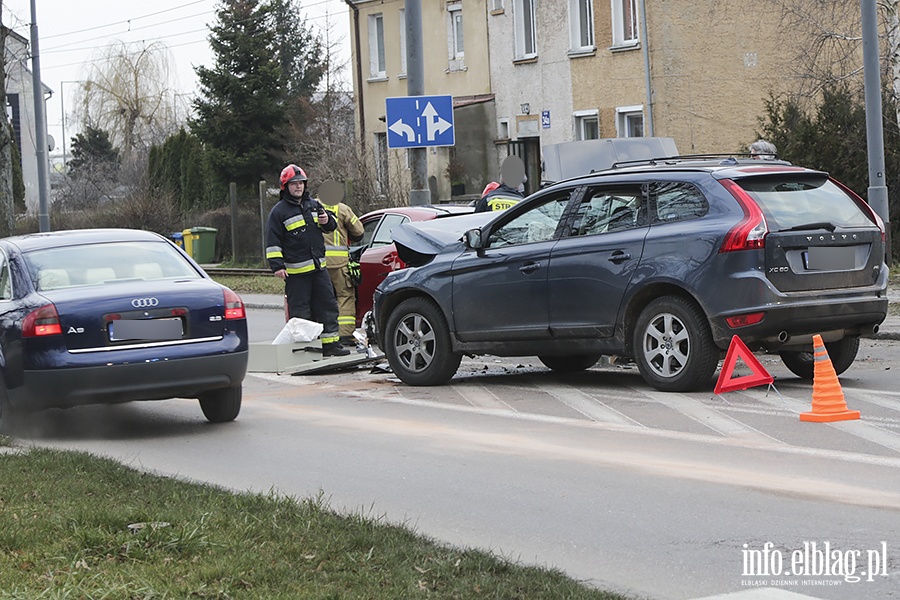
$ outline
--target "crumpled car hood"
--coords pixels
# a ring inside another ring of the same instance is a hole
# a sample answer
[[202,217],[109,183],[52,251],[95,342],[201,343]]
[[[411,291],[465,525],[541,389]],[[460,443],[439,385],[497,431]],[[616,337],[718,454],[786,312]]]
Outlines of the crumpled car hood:
[[449,251],[454,248],[462,249],[464,243],[462,239],[466,231],[480,227],[493,219],[497,214],[488,212],[465,215],[415,222],[409,222],[399,226],[392,231],[392,238],[397,248],[398,256],[409,266],[420,266],[428,263],[438,254]]

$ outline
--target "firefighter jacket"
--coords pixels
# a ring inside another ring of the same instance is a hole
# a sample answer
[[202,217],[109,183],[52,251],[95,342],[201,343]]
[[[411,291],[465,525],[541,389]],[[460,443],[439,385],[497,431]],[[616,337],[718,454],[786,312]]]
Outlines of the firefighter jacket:
[[305,192],[303,197],[299,203],[290,198],[286,192],[282,192],[281,199],[270,211],[267,222],[266,255],[270,269],[274,272],[284,268],[289,275],[296,275],[326,268],[325,246],[322,232],[334,231],[336,223],[332,215],[326,212],[329,216],[328,223],[320,226],[317,220],[316,210],[320,204]]
[[338,268],[346,266],[349,261],[349,247],[351,242],[361,239],[365,231],[362,224],[349,206],[341,202],[333,205],[324,205],[325,209],[333,216],[338,226],[333,232],[324,232],[325,251],[328,268]]
[[507,209],[520,201],[525,197],[519,191],[502,183],[498,188],[490,192],[479,200],[476,204],[475,212],[497,211]]

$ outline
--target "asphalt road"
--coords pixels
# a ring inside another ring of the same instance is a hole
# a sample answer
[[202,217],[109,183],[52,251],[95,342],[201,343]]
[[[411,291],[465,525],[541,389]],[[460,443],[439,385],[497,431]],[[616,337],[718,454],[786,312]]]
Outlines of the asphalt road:
[[[601,365],[575,377],[559,378],[532,360],[467,359],[451,386],[413,388],[400,384],[391,374],[365,367],[319,376],[251,375],[246,379],[244,408],[237,422],[220,426],[206,424],[196,401],[180,400],[46,412],[33,420],[25,438],[37,444],[102,453],[139,468],[246,490],[304,496],[324,493],[334,507],[405,523],[430,536],[456,545],[481,547],[525,562],[558,567],[591,583],[652,598],[679,600],[762,588],[799,593],[822,599],[900,598],[900,391],[896,391],[897,341],[865,341],[857,364],[840,379],[848,407],[862,411],[862,419],[835,423],[804,423],[797,414],[810,410],[811,385],[793,378],[774,356],[760,359],[776,378],[775,391],[763,387],[725,394],[660,394],[647,387],[631,365]],[[274,338],[283,317],[275,311],[250,311],[250,321],[257,341]],[[822,576],[810,562],[827,544],[837,576]],[[778,559],[783,568],[800,567],[800,574],[772,575]],[[764,560],[770,572],[747,565],[750,558]]]

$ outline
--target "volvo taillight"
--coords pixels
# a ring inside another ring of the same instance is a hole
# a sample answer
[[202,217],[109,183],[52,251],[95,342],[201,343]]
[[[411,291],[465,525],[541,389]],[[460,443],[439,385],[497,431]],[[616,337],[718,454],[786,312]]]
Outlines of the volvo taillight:
[[22,327],[22,333],[23,337],[37,337],[55,335],[62,335],[61,326],[57,310],[53,304],[48,304],[34,310],[25,317]]
[[224,317],[226,320],[245,319],[246,317],[244,306],[242,301],[238,294],[226,287],[224,291],[225,313]]
[[765,237],[768,233],[768,228],[763,214],[758,205],[748,193],[735,182],[729,179],[723,179],[719,181],[737,201],[744,212],[744,217],[727,233],[719,251],[719,253],[765,248]]

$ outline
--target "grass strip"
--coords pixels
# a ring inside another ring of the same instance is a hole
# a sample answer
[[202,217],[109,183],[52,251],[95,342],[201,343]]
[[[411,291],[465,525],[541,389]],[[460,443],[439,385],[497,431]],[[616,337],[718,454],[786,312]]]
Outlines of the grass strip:
[[10,452],[7,446],[0,458],[0,599],[185,599],[415,599],[419,598],[498,599],[574,599],[623,600],[627,597],[587,587],[557,570],[523,566],[482,551],[454,549],[420,536],[406,528],[361,515],[341,515],[328,508],[323,497],[299,500],[274,494],[235,494],[219,488],[140,472],[114,461],[82,453],[34,448]]

